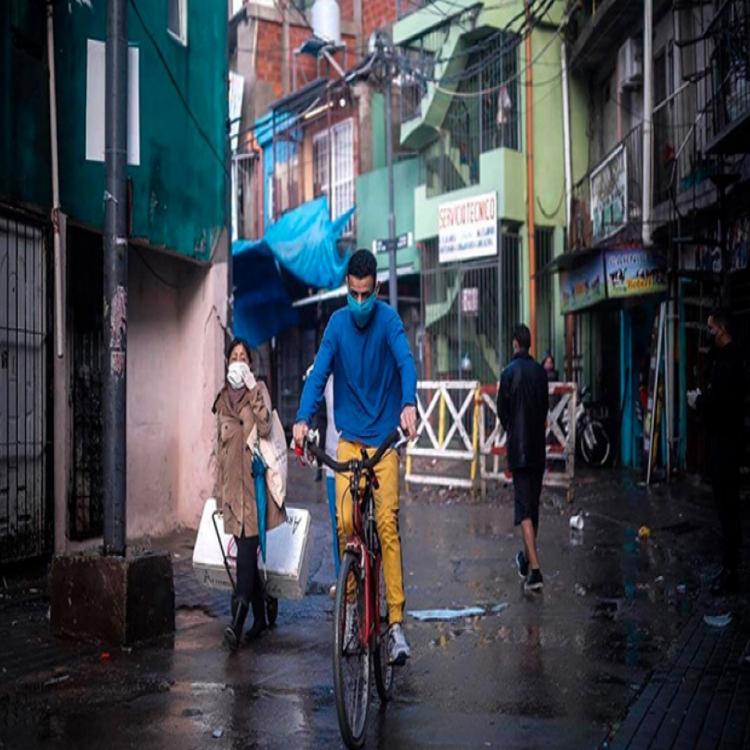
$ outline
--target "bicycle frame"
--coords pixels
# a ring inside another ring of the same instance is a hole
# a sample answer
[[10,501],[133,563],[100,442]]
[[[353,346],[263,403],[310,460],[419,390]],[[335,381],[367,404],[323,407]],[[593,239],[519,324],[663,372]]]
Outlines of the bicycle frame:
[[[364,646],[370,644],[375,647],[376,628],[381,619],[379,590],[381,567],[381,554],[374,513],[374,502],[373,489],[378,487],[374,470],[364,470],[364,491],[361,487],[362,471],[355,471],[350,474],[349,486],[353,507],[353,535],[346,543],[345,550],[353,554],[358,558],[365,577],[365,612],[360,621],[360,643]],[[363,518],[363,505],[367,516]]]

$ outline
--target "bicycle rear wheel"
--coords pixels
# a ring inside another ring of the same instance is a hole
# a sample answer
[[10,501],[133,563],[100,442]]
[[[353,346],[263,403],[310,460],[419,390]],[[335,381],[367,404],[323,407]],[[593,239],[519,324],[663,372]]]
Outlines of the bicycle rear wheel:
[[[371,680],[371,657],[369,643],[363,643],[359,626],[365,615],[365,600],[366,596],[364,574],[357,557],[352,553],[346,553],[341,563],[334,609],[333,678],[339,726],[343,742],[350,748],[360,748],[364,744],[370,700]],[[347,641],[346,626],[346,606],[354,607],[357,626],[356,636]]]
[[380,603],[380,622],[377,623],[376,644],[373,656],[376,688],[381,702],[386,703],[392,698],[394,670],[389,663],[388,650],[388,616],[382,560],[380,560],[378,573],[379,585],[378,595]]
[[610,453],[610,443],[608,435],[602,424],[596,420],[591,420],[584,428],[581,438],[580,446],[582,455],[587,464],[598,467],[603,466],[608,460]]

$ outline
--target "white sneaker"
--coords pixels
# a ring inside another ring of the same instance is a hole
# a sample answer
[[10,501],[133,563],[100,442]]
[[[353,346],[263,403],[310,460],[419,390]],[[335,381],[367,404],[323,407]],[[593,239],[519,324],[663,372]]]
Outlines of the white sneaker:
[[343,652],[347,655],[356,655],[359,651],[360,644],[359,641],[359,634],[358,615],[356,602],[347,602],[346,609]]
[[388,650],[389,664],[395,666],[403,666],[410,657],[411,653],[401,625],[397,623],[391,626],[389,630]]

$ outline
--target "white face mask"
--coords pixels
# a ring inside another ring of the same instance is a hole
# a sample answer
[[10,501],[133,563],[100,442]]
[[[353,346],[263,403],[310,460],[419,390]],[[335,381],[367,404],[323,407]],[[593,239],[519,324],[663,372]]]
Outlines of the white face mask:
[[234,389],[239,389],[245,387],[245,384],[250,374],[250,369],[247,363],[239,361],[235,361],[229,365],[227,375],[227,383]]

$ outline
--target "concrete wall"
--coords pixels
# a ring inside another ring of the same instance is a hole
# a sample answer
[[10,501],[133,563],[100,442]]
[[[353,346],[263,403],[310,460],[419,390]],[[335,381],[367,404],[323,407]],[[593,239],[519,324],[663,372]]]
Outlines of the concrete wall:
[[[227,286],[226,240],[224,235],[216,254],[219,260],[210,266],[193,264],[179,258],[131,246],[128,264],[127,463],[127,539],[164,534],[179,526],[197,527],[204,501],[212,494],[214,481],[214,457],[215,421],[210,409],[224,379],[225,319]],[[98,538],[75,544],[67,539],[67,501],[71,463],[70,436],[72,422],[71,403],[69,398],[71,358],[69,350],[62,360],[55,359],[55,425],[55,549],[58,553],[101,544]]]
[[144,264],[137,251],[131,251],[129,273],[128,457],[128,537],[167,533],[178,525],[197,526],[204,501],[213,491],[213,449],[215,426],[211,406],[224,378],[224,315],[226,295],[226,263],[217,263],[209,268],[192,266],[174,258],[148,256],[150,269]]

